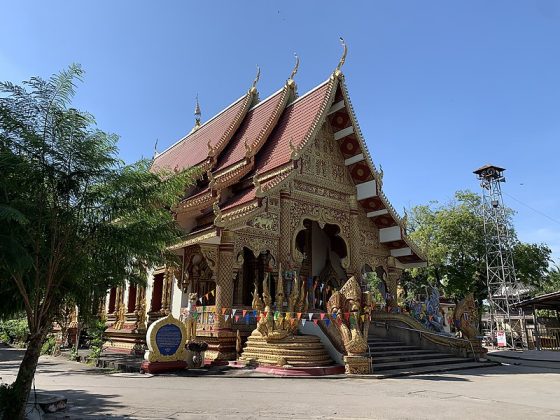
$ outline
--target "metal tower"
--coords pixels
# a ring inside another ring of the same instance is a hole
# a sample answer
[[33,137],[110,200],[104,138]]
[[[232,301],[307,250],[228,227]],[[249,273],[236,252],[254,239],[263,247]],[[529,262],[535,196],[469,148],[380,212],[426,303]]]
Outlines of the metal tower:
[[[524,330],[521,325],[512,324],[511,314],[513,310],[511,306],[520,301],[520,289],[516,276],[512,253],[512,244],[508,219],[504,206],[500,184],[506,180],[502,172],[506,169],[491,165],[486,165],[474,171],[480,181],[482,189],[482,210],[484,225],[486,256],[488,299],[490,307],[490,327],[493,341],[496,337],[496,331],[505,330],[509,325],[509,334],[506,333],[507,344],[514,347],[514,329],[524,336]],[[522,317],[518,317],[516,324],[520,321]]]

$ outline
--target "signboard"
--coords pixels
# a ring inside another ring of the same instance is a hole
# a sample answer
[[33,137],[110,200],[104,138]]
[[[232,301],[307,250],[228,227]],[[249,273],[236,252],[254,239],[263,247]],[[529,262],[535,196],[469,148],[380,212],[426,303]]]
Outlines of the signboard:
[[186,329],[184,323],[176,319],[170,314],[168,316],[160,319],[151,324],[147,331],[146,338],[148,350],[145,354],[145,360],[149,362],[161,362],[182,361],[186,360]]
[[507,345],[506,336],[505,331],[497,331],[496,333],[497,339],[497,343],[498,347],[506,347]]
[[165,324],[157,331],[155,339],[156,345],[160,353],[165,356],[170,356],[176,353],[179,348],[183,339],[183,336],[180,328],[173,324]]

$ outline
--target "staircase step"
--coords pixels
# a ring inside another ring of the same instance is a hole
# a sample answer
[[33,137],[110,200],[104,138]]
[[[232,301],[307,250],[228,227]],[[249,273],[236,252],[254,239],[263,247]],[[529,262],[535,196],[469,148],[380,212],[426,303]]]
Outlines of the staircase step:
[[430,353],[418,354],[400,354],[385,356],[373,356],[373,362],[374,366],[381,363],[392,362],[401,362],[421,360],[426,360],[443,359],[453,357],[451,354],[428,352]]
[[374,365],[374,373],[369,376],[381,379],[395,377],[442,372],[458,370],[463,370],[489,367],[498,365],[498,364],[486,362],[478,362],[468,361],[461,363],[452,363],[429,366],[416,367],[412,367],[397,369],[385,370],[377,373]]
[[421,349],[413,350],[395,350],[383,351],[379,351],[372,349],[371,354],[374,357],[379,357],[397,355],[402,355],[425,354],[429,354],[434,353],[433,350],[425,350]]
[[401,346],[406,345],[406,344],[402,342],[390,341],[380,341],[372,342],[368,341],[368,345],[370,345],[370,347],[389,346]]
[[385,370],[399,369],[403,370],[407,368],[411,368],[425,366],[429,366],[461,363],[473,361],[470,359],[455,357],[444,357],[442,358],[435,358],[419,360],[396,362],[391,362],[377,363],[376,364],[374,360],[373,366],[374,372]]
[[393,345],[389,346],[380,346],[372,347],[372,350],[375,349],[375,351],[395,351],[418,350],[422,350],[418,347],[405,345],[398,345],[392,346]]

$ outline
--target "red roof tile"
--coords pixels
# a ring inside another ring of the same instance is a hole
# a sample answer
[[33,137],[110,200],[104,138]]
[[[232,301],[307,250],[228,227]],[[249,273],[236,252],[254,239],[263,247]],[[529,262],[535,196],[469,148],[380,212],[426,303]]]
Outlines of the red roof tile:
[[250,110],[248,112],[239,128],[218,160],[218,164],[215,170],[219,171],[244,159],[246,153],[245,140],[249,145],[253,145],[253,143],[263,132],[274,118],[275,112],[284,97],[285,89],[282,89]]
[[332,85],[329,80],[314,90],[299,98],[294,102],[286,107],[276,126],[270,135],[267,141],[256,157],[256,167],[261,174],[285,164],[290,161],[291,152],[289,144],[291,139],[294,146],[299,147],[314,127],[314,123],[318,120],[320,112],[324,103],[328,100]]
[[227,108],[219,114],[204,124],[197,130],[187,136],[155,158],[151,169],[174,169],[181,170],[198,164],[204,161],[208,156],[208,141],[214,147],[225,141],[230,140],[226,138],[234,134],[228,130],[244,115],[249,104],[248,103],[252,98],[252,93],[248,93]]
[[222,205],[222,211],[228,210],[234,207],[241,206],[239,205],[245,204],[255,199],[256,199],[256,190],[253,186],[249,188],[236,194],[232,198]]

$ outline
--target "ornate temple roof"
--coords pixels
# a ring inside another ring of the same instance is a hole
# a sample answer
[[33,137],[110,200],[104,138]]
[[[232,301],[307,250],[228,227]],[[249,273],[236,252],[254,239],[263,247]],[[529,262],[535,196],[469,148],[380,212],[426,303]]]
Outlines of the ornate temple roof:
[[401,218],[392,206],[382,190],[383,173],[375,167],[356,119],[342,73],[338,67],[329,78],[297,99],[295,82],[290,78],[281,89],[255,105],[256,91],[254,87],[244,96],[154,159],[153,168],[183,169],[189,166],[199,165],[207,171],[200,181],[198,189],[192,192],[174,209],[177,213],[196,218],[198,223],[182,243],[189,243],[204,230],[206,236],[233,220],[250,215],[263,205],[263,198],[297,173],[298,162],[307,145],[326,120],[330,123],[349,174],[356,187],[356,197],[368,217],[379,229],[380,242],[389,248],[392,256],[406,267],[424,265],[425,259],[406,233],[406,216]]
[[257,93],[256,88],[251,88],[247,93],[201,126],[193,128],[191,132],[162,153],[156,156],[152,165],[153,171],[163,168],[180,171],[186,168],[203,164],[209,165],[209,159],[223,150],[243,120]]

